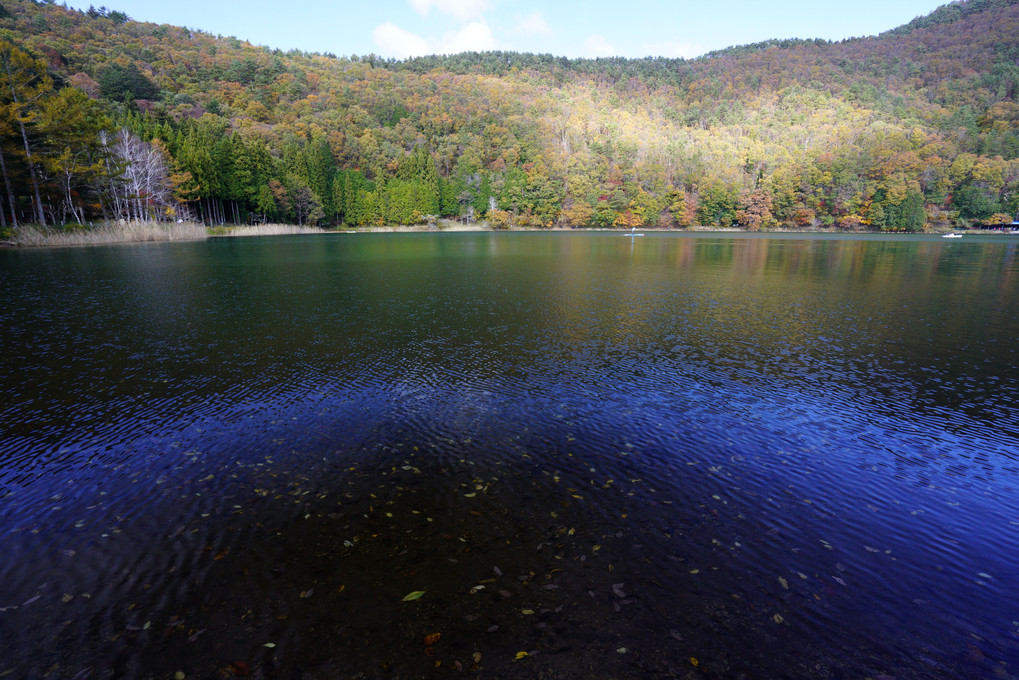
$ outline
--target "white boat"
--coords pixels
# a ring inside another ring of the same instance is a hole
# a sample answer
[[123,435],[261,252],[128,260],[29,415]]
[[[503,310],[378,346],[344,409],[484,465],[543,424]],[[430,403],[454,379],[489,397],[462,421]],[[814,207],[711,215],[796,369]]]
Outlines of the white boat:
[[945,234],[941,237],[943,238],[962,238],[961,234],[950,233],[949,234]]

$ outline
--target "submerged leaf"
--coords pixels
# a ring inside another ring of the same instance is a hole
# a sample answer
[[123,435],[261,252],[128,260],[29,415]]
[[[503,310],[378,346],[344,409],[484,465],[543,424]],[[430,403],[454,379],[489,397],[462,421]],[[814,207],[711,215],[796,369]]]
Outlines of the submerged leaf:
[[420,598],[424,595],[426,591],[413,591],[407,595],[401,600],[405,602],[416,600]]
[[237,676],[245,676],[245,677],[250,675],[250,668],[248,664],[244,662],[238,661],[230,664],[230,669],[233,674]]

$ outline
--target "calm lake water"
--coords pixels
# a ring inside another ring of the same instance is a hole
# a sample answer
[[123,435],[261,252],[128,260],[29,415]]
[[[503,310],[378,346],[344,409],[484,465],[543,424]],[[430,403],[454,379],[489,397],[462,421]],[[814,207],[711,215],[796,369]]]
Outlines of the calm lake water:
[[433,678],[830,678],[891,679],[1019,678],[1019,238],[860,237],[471,233],[315,236],[0,252],[0,678]]

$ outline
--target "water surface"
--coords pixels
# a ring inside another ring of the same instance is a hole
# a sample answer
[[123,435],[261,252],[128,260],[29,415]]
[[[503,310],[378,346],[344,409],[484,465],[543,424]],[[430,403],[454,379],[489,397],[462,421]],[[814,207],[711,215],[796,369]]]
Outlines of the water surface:
[[464,675],[505,678],[1019,678],[1019,423],[1015,338],[1019,336],[1019,241],[999,236],[948,241],[930,237],[851,237],[475,233],[301,236],[0,253],[5,290],[0,302],[0,676],[26,678],[188,677],[425,678]]

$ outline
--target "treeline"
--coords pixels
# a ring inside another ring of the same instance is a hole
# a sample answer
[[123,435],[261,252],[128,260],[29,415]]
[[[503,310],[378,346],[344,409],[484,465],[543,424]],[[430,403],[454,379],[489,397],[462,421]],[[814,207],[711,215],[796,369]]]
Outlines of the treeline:
[[0,41],[9,68],[0,73],[0,167],[5,179],[0,214],[6,222],[76,223],[105,218],[194,219],[210,224],[280,221],[327,226],[424,223],[439,217],[488,220],[497,225],[640,226],[741,225],[752,230],[780,225],[917,230],[933,224],[1010,221],[1019,208],[1019,57],[1012,37],[1019,28],[1019,7],[997,0],[957,2],[906,32],[849,41],[774,41],[726,50],[700,59],[580,60],[505,52],[471,53],[394,62],[372,56],[348,58],[273,50],[180,27],[139,23],[104,7],[83,12],[28,0],[1,0]]
[[422,146],[403,157],[387,175],[369,179],[360,169],[341,169],[326,137],[287,135],[279,148],[272,148],[263,136],[238,134],[223,118],[211,115],[176,122],[134,112],[119,115],[74,87],[57,88],[42,60],[0,37],[0,165],[5,191],[0,200],[0,225],[83,223],[93,219],[198,220],[208,224],[284,221],[306,224],[413,224],[439,217],[487,211],[489,193],[478,177],[441,178],[434,157]]
[[439,216],[472,218],[488,211],[490,190],[478,175],[447,177],[440,176],[435,159],[423,145],[404,155],[388,171],[369,178],[360,168],[341,168],[325,134],[306,138],[288,134],[277,149],[272,147],[264,137],[233,132],[221,118],[209,115],[175,124],[154,122],[153,117],[133,114],[121,120],[125,131],[159,149],[165,149],[174,169],[177,204],[175,214],[213,224],[280,221],[306,225],[352,225],[417,224],[436,220]]

